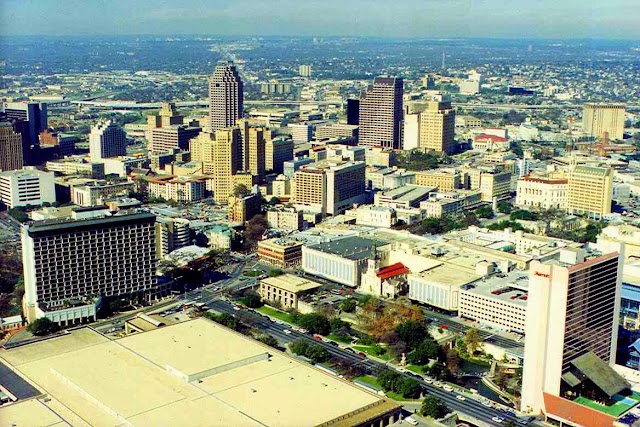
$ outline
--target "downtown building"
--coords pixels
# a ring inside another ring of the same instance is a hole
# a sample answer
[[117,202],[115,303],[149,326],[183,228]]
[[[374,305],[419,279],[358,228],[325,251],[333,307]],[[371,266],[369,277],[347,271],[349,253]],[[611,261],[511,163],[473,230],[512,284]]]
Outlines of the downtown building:
[[50,203],[56,202],[55,186],[53,173],[45,172],[38,170],[33,167],[27,166],[22,169],[0,172],[0,202],[4,203],[9,209],[21,206],[38,206],[45,202]]
[[625,106],[621,104],[591,103],[586,103],[583,108],[583,132],[587,135],[600,140],[622,140],[624,136],[625,110]]
[[365,91],[359,104],[359,129],[358,144],[365,146],[379,146],[396,149],[401,148],[401,132],[403,117],[403,79],[399,77],[376,77],[372,85]]
[[611,213],[611,208],[613,189],[613,169],[606,167],[599,167],[583,165],[572,165],[569,173],[567,197],[567,211],[571,214],[579,215],[598,220],[602,219]]
[[209,79],[209,96],[210,104],[209,131],[215,131],[237,125],[237,121],[243,117],[243,82],[234,64],[228,63],[215,66],[214,74]]
[[21,134],[22,138],[22,152],[24,163],[28,165],[33,165],[38,164],[39,134],[47,129],[48,124],[47,103],[21,102],[8,102],[3,104],[3,108],[0,113],[1,121],[8,121],[12,123],[15,131]]
[[22,135],[14,130],[14,128],[10,122],[0,122],[0,171],[6,171],[20,169],[22,168],[24,163]]
[[555,425],[601,427],[614,425],[615,419],[607,409],[630,394],[629,385],[612,367],[615,363],[620,305],[623,251],[623,245],[611,245],[610,249],[618,249],[609,253],[589,253],[579,249],[563,249],[556,257],[542,261],[533,261],[530,266],[528,293],[528,314],[526,320],[525,360],[523,374],[521,410],[534,414],[543,413],[547,420]]
[[23,311],[28,323],[44,316],[63,326],[96,319],[96,312],[105,298],[122,297],[151,301],[163,295],[163,291],[157,286],[156,269],[155,215],[144,213],[135,213],[74,221],[42,221],[23,226],[21,233],[25,291],[23,302]]
[[452,154],[456,151],[455,132],[455,113],[450,100],[442,98],[441,100],[429,101],[427,104],[426,109],[419,114],[419,133],[418,148],[423,151],[434,151],[440,153]]
[[90,157],[92,161],[99,161],[103,159],[122,156],[126,155],[127,138],[124,130],[112,121],[108,120],[97,124],[93,127],[89,136],[89,143]]

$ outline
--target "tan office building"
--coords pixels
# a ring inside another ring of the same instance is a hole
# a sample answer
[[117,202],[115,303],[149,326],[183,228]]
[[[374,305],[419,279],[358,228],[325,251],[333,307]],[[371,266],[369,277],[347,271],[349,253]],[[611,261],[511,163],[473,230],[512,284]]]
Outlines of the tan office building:
[[232,193],[235,183],[233,175],[237,172],[239,146],[242,140],[240,129],[236,127],[231,128],[221,129],[212,134],[208,133],[201,133],[198,137],[191,140],[190,147],[192,155],[192,161],[204,161],[203,172],[208,175],[213,175],[212,186],[214,200],[219,203],[227,203],[229,197]]
[[275,303],[285,309],[298,309],[298,300],[303,296],[321,287],[321,284],[296,275],[288,274],[278,276],[264,279],[260,283],[260,287],[259,291],[260,295],[264,300]]
[[625,112],[625,106],[622,104],[588,103],[583,106],[583,131],[589,135],[599,139],[618,140],[622,140],[624,132]]
[[455,153],[455,114],[450,101],[429,101],[424,111],[420,113],[419,136],[419,143],[418,147],[424,151],[428,151],[443,152],[449,154]]
[[242,140],[240,147],[240,154],[239,159],[241,163],[238,165],[238,169],[248,172],[257,177],[260,182],[264,180],[265,175],[266,151],[266,143],[265,138],[268,131],[264,128],[260,127],[251,127],[248,120],[240,120],[239,125],[241,130]]
[[581,166],[573,166],[569,176],[568,189],[568,204],[567,209],[569,213],[576,214],[599,220],[611,213],[611,207],[613,188],[613,170],[610,168],[605,168],[579,165]]
[[451,191],[462,188],[462,179],[461,174],[453,171],[446,171],[436,170],[434,171],[428,171],[416,172],[415,175],[416,185],[426,187],[436,187],[440,192],[447,191]]
[[4,123],[0,123],[0,171],[5,171],[21,169],[23,166],[23,158],[22,135],[14,131],[13,127],[9,122]]

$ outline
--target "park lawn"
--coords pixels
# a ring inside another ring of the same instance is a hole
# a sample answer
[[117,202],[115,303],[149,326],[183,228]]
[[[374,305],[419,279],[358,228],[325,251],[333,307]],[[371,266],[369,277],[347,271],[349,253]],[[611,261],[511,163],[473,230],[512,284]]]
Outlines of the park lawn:
[[388,353],[386,350],[384,354],[380,355],[376,355],[376,354],[372,346],[368,346],[354,345],[353,348],[357,351],[359,351],[364,353],[381,359],[387,361],[391,360],[391,355],[390,357]]
[[416,373],[420,375],[424,375],[424,372],[422,367],[417,365],[408,364],[404,367],[408,370],[412,372]]
[[274,309],[268,306],[263,306],[258,308],[255,310],[288,323],[293,323],[292,320],[291,315],[287,313]]
[[330,335],[325,336],[329,339],[333,341],[339,342],[345,344],[350,344],[352,340],[352,339],[340,337],[333,334],[328,334]]

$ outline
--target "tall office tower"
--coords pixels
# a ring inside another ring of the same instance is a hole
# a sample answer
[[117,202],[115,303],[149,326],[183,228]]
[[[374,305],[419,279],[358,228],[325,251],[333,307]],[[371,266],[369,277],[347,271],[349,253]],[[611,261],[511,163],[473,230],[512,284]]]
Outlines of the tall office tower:
[[54,178],[53,172],[46,172],[35,169],[35,167],[26,167],[22,169],[0,172],[0,201],[4,203],[9,209],[19,206],[40,205],[44,202],[53,203],[56,201]]
[[96,124],[92,129],[89,138],[89,144],[90,156],[92,161],[98,161],[107,158],[126,155],[127,140],[125,131],[119,126],[109,120]]
[[423,87],[429,90],[432,90],[436,88],[436,83],[434,77],[431,75],[427,74],[421,79],[422,85]]
[[125,296],[132,299],[139,297],[149,301],[161,296],[162,290],[158,288],[156,276],[155,216],[147,213],[137,213],[74,221],[54,222],[43,221],[22,226],[22,255],[24,271],[25,295],[23,301],[23,311],[29,323],[42,316],[63,325],[70,325],[80,321],[94,320],[102,297]]
[[265,177],[265,143],[266,145],[265,136],[268,131],[264,128],[260,127],[251,127],[246,119],[239,121],[242,137],[242,141],[240,145],[239,156],[240,163],[237,170],[242,170],[256,176],[259,182],[263,181]]
[[238,156],[238,147],[242,142],[242,136],[239,128],[235,127],[233,128],[221,129],[215,132],[215,138],[212,142],[210,151],[211,159],[210,167],[205,166],[208,172],[214,176],[213,187],[213,197],[216,202],[225,204],[228,203],[229,196],[233,193],[233,188],[235,183],[234,176],[237,173],[239,161]]
[[[17,102],[15,103],[5,103],[3,107],[3,112],[7,120],[21,120],[29,123],[25,130],[23,140],[23,151],[26,156],[29,147],[38,147],[39,143],[39,134],[48,127],[47,110],[47,103],[35,103]],[[34,159],[26,159],[30,161]]]
[[455,152],[455,112],[452,107],[450,100],[443,100],[436,101],[429,101],[425,110],[420,113],[419,142],[419,148],[424,151],[433,151],[451,154]]
[[359,119],[360,99],[347,99],[347,124],[352,125],[359,125]]
[[185,150],[189,150],[189,141],[199,135],[202,129],[200,127],[184,125],[172,125],[164,127],[153,128],[150,133],[151,137],[151,142],[150,151],[155,154],[170,152],[175,149]]
[[310,65],[300,65],[299,68],[299,75],[303,77],[307,77],[307,78],[311,77],[312,71],[312,69]]
[[5,122],[0,122],[0,171],[16,170],[23,167],[23,154],[22,135],[15,131],[11,123]]
[[609,248],[617,251],[589,258],[584,250],[572,248],[561,249],[553,258],[543,261],[533,260],[530,266],[526,324],[521,410],[538,414],[542,411],[549,418],[573,425],[596,426],[613,425],[614,418],[578,403],[593,401],[610,402],[614,395],[628,388],[628,384],[611,367],[615,362],[622,271],[623,245]]
[[586,134],[599,139],[616,140],[622,140],[624,135],[625,111],[625,107],[623,104],[591,103],[586,103],[583,108],[583,130]]
[[191,233],[189,225],[189,220],[182,218],[157,217],[155,227],[155,234],[156,254],[158,259],[162,259],[171,252],[191,244]]
[[215,131],[237,125],[237,121],[243,117],[243,83],[235,66],[231,63],[216,65],[214,73],[209,79],[210,121],[210,130]]
[[581,165],[572,165],[570,170],[568,183],[567,200],[567,209],[569,213],[576,214],[599,220],[611,213],[611,206],[613,190],[613,170],[610,168],[605,168]]
[[401,148],[401,126],[403,118],[403,79],[398,77],[376,77],[372,86],[367,89],[360,101],[359,114],[359,145],[372,146],[382,146],[397,149]]
[[294,145],[293,141],[289,139],[276,138],[272,139],[271,138],[266,141],[265,148],[265,167],[266,171],[271,171],[278,174],[283,173],[283,168],[284,162],[289,161],[293,159]]

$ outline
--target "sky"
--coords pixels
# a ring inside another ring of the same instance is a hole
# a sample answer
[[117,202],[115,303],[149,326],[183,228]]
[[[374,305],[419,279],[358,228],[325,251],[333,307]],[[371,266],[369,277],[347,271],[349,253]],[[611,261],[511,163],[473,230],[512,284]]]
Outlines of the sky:
[[180,35],[184,34],[233,35],[336,36],[425,37],[551,38],[640,39],[640,0],[321,0],[60,0],[0,0],[0,35]]

